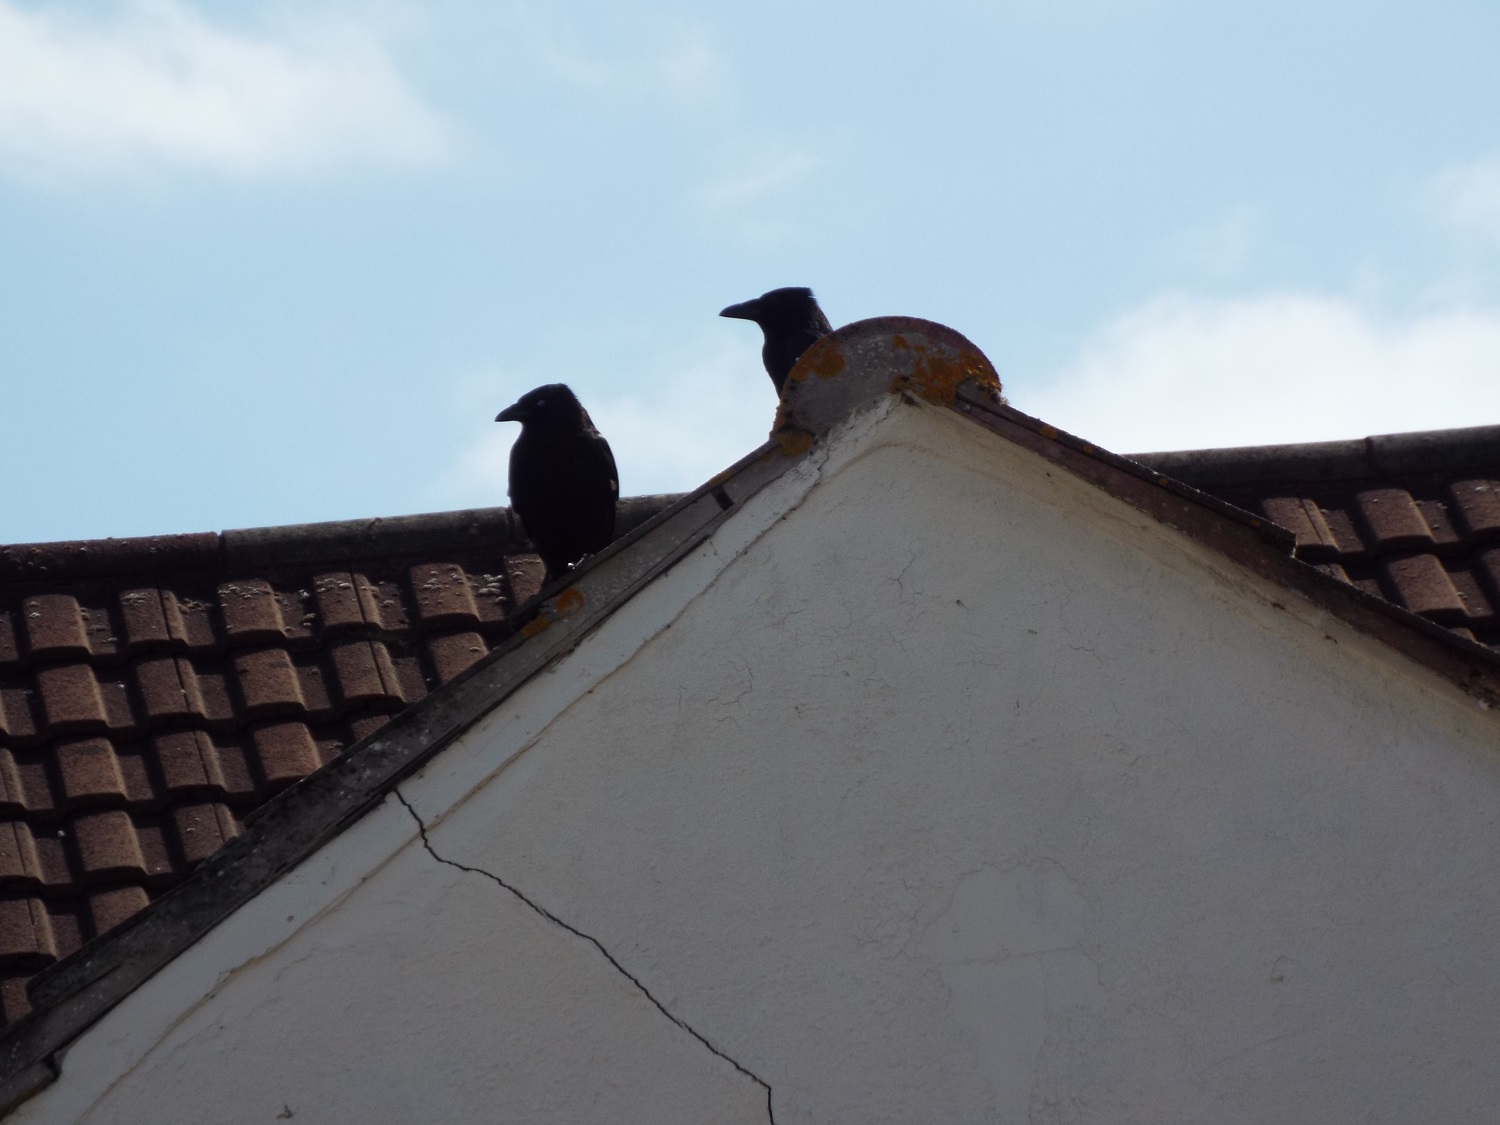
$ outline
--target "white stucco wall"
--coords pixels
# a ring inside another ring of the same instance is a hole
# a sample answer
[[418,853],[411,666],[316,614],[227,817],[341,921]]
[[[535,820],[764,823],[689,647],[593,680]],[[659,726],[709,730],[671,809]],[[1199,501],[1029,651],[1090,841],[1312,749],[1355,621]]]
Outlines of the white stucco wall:
[[[1500,1099],[1500,981],[1493,950],[1500,923],[1500,724],[1446,682],[1171,530],[948,412],[903,406],[833,446],[820,476],[787,481],[550,673],[530,683],[401,789],[424,820],[435,856],[493,873],[601,944],[676,1017],[772,1087],[776,1122],[1489,1122]],[[491,880],[442,865],[413,838],[405,808],[393,802],[299,870],[308,910],[283,932],[269,891],[122,1005],[68,1055],[62,1081],[23,1108],[23,1121],[265,1121],[284,1105],[309,1121],[766,1120],[764,1091],[664,1016],[590,944],[544,920]]]

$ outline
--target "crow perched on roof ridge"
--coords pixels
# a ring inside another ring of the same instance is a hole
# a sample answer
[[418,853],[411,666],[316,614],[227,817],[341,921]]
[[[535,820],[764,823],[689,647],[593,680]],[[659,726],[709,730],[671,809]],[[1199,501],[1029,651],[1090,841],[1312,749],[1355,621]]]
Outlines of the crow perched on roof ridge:
[[757,298],[727,307],[718,315],[725,317],[749,320],[759,324],[764,334],[763,361],[779,396],[788,375],[798,358],[813,342],[832,331],[832,326],[818,304],[812,290],[805,287],[785,287],[771,290]]
[[613,539],[619,478],[611,450],[570,387],[560,383],[534,388],[496,416],[496,421],[517,421],[523,427],[511,450],[509,464],[509,491],[512,507],[546,567],[548,581],[558,577],[579,560],[604,548]]

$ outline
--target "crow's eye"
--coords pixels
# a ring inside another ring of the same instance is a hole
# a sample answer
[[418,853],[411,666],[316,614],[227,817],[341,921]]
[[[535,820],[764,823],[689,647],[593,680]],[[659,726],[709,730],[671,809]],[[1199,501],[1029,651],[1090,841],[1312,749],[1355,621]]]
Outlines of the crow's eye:
[[540,409],[546,407],[546,399],[538,399],[535,404],[536,408]]

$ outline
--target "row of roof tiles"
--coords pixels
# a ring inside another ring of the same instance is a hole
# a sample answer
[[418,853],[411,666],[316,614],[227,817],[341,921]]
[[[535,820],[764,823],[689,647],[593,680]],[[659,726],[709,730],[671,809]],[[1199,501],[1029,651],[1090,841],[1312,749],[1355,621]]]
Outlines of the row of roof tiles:
[[304,653],[268,646],[240,650],[220,657],[201,658],[163,654],[144,655],[121,666],[99,670],[84,662],[53,664],[0,677],[0,745],[28,747],[58,736],[94,733],[130,738],[164,725],[187,723],[221,729],[271,717],[294,716],[313,722],[332,721],[360,708],[398,709],[458,674],[490,650],[481,632],[467,630],[433,635],[399,644],[350,637]]
[[1340,557],[1359,558],[1424,548],[1441,554],[1445,549],[1465,549],[1475,543],[1500,540],[1500,482],[1480,479],[1456,482],[1443,488],[1443,498],[1417,499],[1406,489],[1386,487],[1353,492],[1349,508],[1328,509],[1302,496],[1271,497],[1261,503],[1267,517],[1297,534],[1299,556],[1311,562],[1331,561]]
[[1230,503],[1261,514],[1295,535],[1297,557],[1373,596],[1383,598],[1471,640],[1500,647],[1500,426],[1380,436],[1353,441],[1148,454],[1136,458],[1161,472],[1194,485]]
[[112,658],[149,650],[220,651],[226,648],[271,644],[294,649],[314,647],[331,633],[401,633],[411,629],[469,627],[503,620],[514,587],[535,585],[536,574],[525,572],[529,560],[514,559],[506,572],[471,576],[452,562],[412,565],[406,581],[374,581],[356,572],[340,571],[315,574],[304,588],[278,588],[260,577],[219,583],[210,596],[199,599],[175,589],[149,585],[96,591],[92,600],[75,592],[38,592],[22,598],[13,609],[0,602],[0,671],[35,661]]
[[[26,979],[149,904],[240,831],[243,817],[386,723],[393,714],[461,673],[510,634],[506,613],[537,592],[543,570],[505,508],[200,535],[0,547],[0,1015],[11,1021],[27,1012]],[[663,508],[670,498],[645,496],[621,503],[621,533]]]

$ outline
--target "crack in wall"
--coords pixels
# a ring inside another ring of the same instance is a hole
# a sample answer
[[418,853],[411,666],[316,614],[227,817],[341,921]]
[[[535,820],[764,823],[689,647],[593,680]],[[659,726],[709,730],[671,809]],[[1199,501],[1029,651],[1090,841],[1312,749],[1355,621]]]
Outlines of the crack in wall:
[[772,1088],[766,1081],[709,1041],[706,1037],[672,1012],[596,938],[561,919],[500,877],[486,870],[466,865],[440,856],[431,845],[425,823],[397,788],[391,791],[412,817],[418,828],[423,847],[434,860],[445,865],[490,879],[544,919],[595,947],[611,966],[634,985],[647,1000],[670,1021],[696,1040],[712,1054],[724,1061],[765,1090],[767,1115],[770,1125],[775,1125]]

